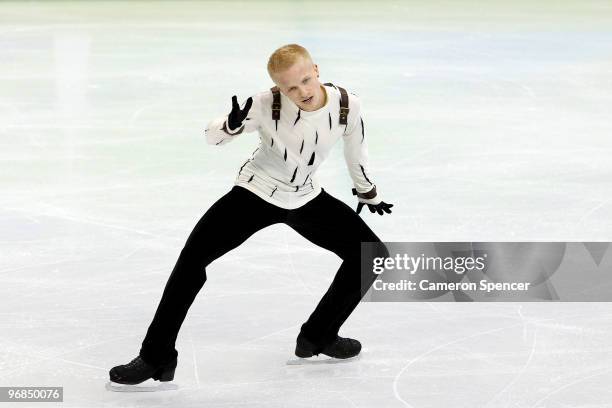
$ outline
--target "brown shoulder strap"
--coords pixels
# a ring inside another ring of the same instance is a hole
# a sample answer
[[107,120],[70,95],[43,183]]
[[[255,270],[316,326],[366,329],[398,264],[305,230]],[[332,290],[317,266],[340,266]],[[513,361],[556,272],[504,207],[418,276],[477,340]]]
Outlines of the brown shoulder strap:
[[340,105],[339,124],[342,125],[347,125],[347,118],[350,110],[349,107],[349,100],[347,91],[343,88],[339,86],[336,86],[332,83],[325,83],[322,85],[334,87],[341,93]]
[[337,87],[332,83],[325,83],[322,85],[326,86],[330,86],[333,87],[337,89]]
[[280,89],[276,86],[270,89],[273,95],[272,112],[272,119],[276,121],[280,120],[281,102]]
[[341,96],[340,103],[340,108],[339,123],[342,125],[347,125],[347,118],[350,110],[349,109],[349,100],[347,91],[343,88],[339,86],[337,87],[340,92]]

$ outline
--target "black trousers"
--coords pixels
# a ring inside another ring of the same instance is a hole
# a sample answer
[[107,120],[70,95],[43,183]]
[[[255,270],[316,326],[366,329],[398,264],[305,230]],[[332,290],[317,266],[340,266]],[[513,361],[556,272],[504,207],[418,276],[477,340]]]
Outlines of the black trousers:
[[[267,202],[245,188],[234,186],[231,190],[212,205],[199,221],[188,238],[166,285],[155,315],[142,344],[140,355],[145,361],[155,364],[163,363],[177,356],[175,345],[179,330],[193,301],[207,279],[205,267],[229,251],[237,247],[256,232],[275,223],[284,223],[313,243],[335,253],[343,260],[331,285],[311,315],[301,328],[301,334],[314,344],[321,348],[335,339],[341,326],[358,304],[363,294],[363,279],[360,272],[360,242],[381,242],[378,238],[352,208],[324,191],[302,207],[292,210],[280,208]],[[365,279],[368,287],[376,277],[372,276]]]

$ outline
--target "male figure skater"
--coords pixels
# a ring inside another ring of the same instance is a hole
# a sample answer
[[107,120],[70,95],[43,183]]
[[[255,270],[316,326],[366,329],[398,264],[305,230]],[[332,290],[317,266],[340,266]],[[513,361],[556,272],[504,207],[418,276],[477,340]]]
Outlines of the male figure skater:
[[[259,147],[240,168],[232,189],[211,206],[196,225],[183,248],[167,283],[153,320],[149,327],[138,356],[129,363],[110,369],[110,378],[114,383],[137,384],[151,378],[162,381],[172,381],[177,363],[176,338],[189,308],[206,280],[206,266],[242,243],[255,232],[275,223],[285,223],[311,242],[335,253],[343,260],[330,287],[302,328],[297,338],[295,354],[303,359],[320,354],[342,359],[357,356],[362,346],[357,340],[338,336],[339,329],[358,304],[364,293],[360,270],[360,242],[381,242],[358,214],[366,204],[372,213],[390,213],[392,205],[382,201],[368,171],[366,139],[359,98],[341,88],[319,82],[319,70],[306,49],[294,43],[278,48],[269,58],[268,72],[276,87],[248,98],[241,108],[234,95],[230,114],[210,122],[205,132],[208,144],[222,145],[234,140],[238,135],[258,130],[260,139]],[[339,139],[343,139],[345,158],[358,200],[357,212],[323,190],[315,177],[316,170]],[[373,282],[374,277],[366,279],[366,287]]]

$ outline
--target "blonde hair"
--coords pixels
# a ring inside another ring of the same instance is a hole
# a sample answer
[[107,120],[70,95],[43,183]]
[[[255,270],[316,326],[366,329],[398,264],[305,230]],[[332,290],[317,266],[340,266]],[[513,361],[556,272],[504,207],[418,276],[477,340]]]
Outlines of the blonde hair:
[[297,44],[288,44],[279,48],[273,52],[268,61],[267,68],[270,77],[272,77],[274,73],[282,72],[290,67],[301,58],[305,59],[312,62],[311,56],[305,48]]

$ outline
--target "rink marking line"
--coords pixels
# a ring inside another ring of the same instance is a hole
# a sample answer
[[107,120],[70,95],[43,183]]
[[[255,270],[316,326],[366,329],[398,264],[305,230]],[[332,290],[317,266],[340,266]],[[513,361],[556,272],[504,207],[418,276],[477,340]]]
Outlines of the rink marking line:
[[[91,125],[69,124],[29,124],[25,125],[15,124],[3,125],[2,131],[6,131],[10,129],[42,129],[65,130],[111,130],[126,131],[126,124],[106,125]],[[132,129],[135,130],[163,130],[176,132],[177,131],[185,131],[192,132],[194,128],[175,126],[171,123],[162,122],[162,125],[140,125]],[[167,139],[176,136],[164,136],[134,137],[128,140],[140,140]],[[113,143],[109,141],[108,143]]]
[[75,262],[86,261],[90,261],[95,258],[89,257],[85,258],[72,258],[51,262],[40,263],[32,265],[28,265],[19,267],[0,270],[0,274],[2,274],[19,271],[21,270],[33,268],[44,267],[54,265],[58,265],[66,263]]
[[240,346],[245,345],[261,340],[268,338],[280,333],[299,327],[302,324],[297,324],[289,327],[284,328],[267,334],[259,337],[248,340],[239,344]]
[[[72,360],[66,359],[58,356],[56,357],[43,357],[39,354],[34,357],[41,359],[23,364],[10,372],[10,374],[14,373],[23,369],[29,365],[40,362],[49,360],[60,361],[70,364],[104,371],[108,370],[106,368],[79,362]],[[17,354],[23,354],[21,353],[14,353]],[[28,356],[32,356],[31,354]]]
[[526,319],[524,315],[522,313],[522,305],[519,305],[517,309],[517,313],[519,316],[519,317],[524,324],[523,325],[523,340],[526,341],[527,339],[527,328]]
[[[115,229],[128,232],[135,233],[140,235],[152,237],[158,239],[169,239],[175,241],[182,241],[181,239],[160,235],[154,234],[150,232],[131,228],[118,225],[110,224],[100,221],[84,218],[79,218],[67,215],[56,214],[50,213],[43,213],[37,212],[36,216],[37,215],[47,216],[47,217],[63,219],[71,221],[105,227],[106,228]],[[25,212],[18,209],[10,208],[5,208],[13,211],[20,212]],[[54,207],[48,204],[44,204],[47,206],[54,208]]]
[[[214,383],[210,382],[206,384],[212,389],[215,388],[227,388],[247,386],[257,385],[295,383],[304,384],[305,380],[304,378],[284,378],[280,379],[275,379],[256,381],[252,381],[228,383],[227,382],[221,383],[216,382]],[[366,377],[348,376],[340,376],[336,377],[331,377],[324,380],[328,382],[333,381],[355,380],[362,381],[372,379],[383,379],[394,378],[391,376],[370,376]],[[185,386],[181,386],[181,390],[190,390],[195,388],[193,387]],[[317,379],[309,379],[313,383],[317,383]],[[340,393],[340,391],[325,391],[331,393]],[[309,367],[312,365],[302,365],[296,367]],[[298,368],[291,367],[292,368],[287,368],[293,370]]]
[[[183,178],[178,177],[165,181],[161,181],[144,184],[117,184],[108,186],[71,189],[63,191],[55,191],[48,193],[36,194],[34,198],[30,196],[25,197],[28,193],[32,193],[32,190],[22,194],[24,197],[17,198],[18,200],[30,202],[35,198],[36,200],[47,199],[56,199],[61,198],[66,195],[68,200],[75,196],[79,196],[85,193],[90,193],[107,192],[113,190],[128,190],[141,189],[145,190],[163,186],[190,185],[201,185],[202,181],[201,179],[186,181]],[[22,213],[27,212],[20,208],[15,208],[3,207],[2,209]],[[0,203],[0,205],[6,205],[6,201],[5,203]],[[205,175],[209,175],[208,171]],[[46,214],[38,214],[42,216]]]
[[77,362],[75,361],[62,358],[56,358],[55,360],[63,361],[64,362],[75,365],[79,366],[83,366],[83,367],[96,369],[100,370],[105,371],[108,369],[106,368],[97,366],[83,363]]
[[[63,313],[72,312],[91,311],[95,311],[111,309],[126,309],[125,305],[116,306],[106,305],[101,305],[97,307],[78,308],[60,309],[45,309],[44,313]],[[26,315],[31,313],[25,312],[19,311],[21,312],[0,312],[0,315]],[[143,306],[142,304],[137,306]]]
[[437,346],[413,358],[401,369],[395,377],[393,383],[393,391],[396,398],[406,406],[410,408],[415,408],[407,402],[399,395],[398,386],[399,377],[412,365],[424,357],[434,352],[456,343],[459,343],[466,340],[485,335],[515,327],[522,325],[523,323],[519,324],[515,324],[499,328],[491,329],[453,340]]
[[196,351],[193,340],[193,334],[190,329],[189,337],[192,353],[192,360],[194,368],[194,375],[196,382],[198,390],[199,388],[200,390],[201,386],[198,369],[198,365],[197,360]]
[[600,202],[600,203],[589,210],[580,218],[579,223],[582,223],[589,217],[598,210],[606,205],[612,201],[612,199],[607,199],[609,200],[604,200]]
[[536,401],[530,408],[544,408],[541,406],[538,405],[547,399],[551,396],[567,388],[580,383],[586,380],[602,375],[612,372],[612,368],[608,368],[600,372],[582,377],[562,386],[555,389],[551,391],[543,397]]
[[291,272],[295,277],[302,285],[304,289],[308,292],[308,294],[312,296],[313,294],[312,289],[308,288],[306,284],[296,271],[292,260],[291,251],[289,250],[289,246],[287,238],[287,230],[283,230],[283,239],[285,246],[286,251],[285,252],[289,261]]
[[[43,357],[39,354],[34,357],[39,359],[38,360],[27,362],[9,371],[0,374],[0,378],[5,378],[24,368],[33,364],[38,363],[55,360],[62,361],[78,365],[82,365],[85,363],[79,363],[75,361],[65,359],[62,357],[70,354],[76,352],[82,351],[92,347],[111,342],[128,338],[136,337],[140,336],[139,334],[137,335],[132,335],[117,337],[76,348],[66,352],[63,352],[57,355],[53,356]],[[96,368],[106,370],[106,369],[100,367],[90,366]]]
[[[406,406],[410,408],[415,408],[400,397],[398,390],[398,381],[402,374],[413,364],[424,357],[438,350],[453,344],[462,342],[469,339],[520,326],[524,326],[528,323],[536,325],[541,322],[552,321],[560,319],[564,319],[571,316],[564,316],[539,319],[533,319],[525,323],[522,315],[521,314],[522,322],[499,328],[492,329],[459,338],[435,347],[411,359],[398,373],[394,378],[393,385],[393,389],[395,397]],[[584,316],[584,314],[580,314],[571,317],[579,317]],[[531,408],[538,408],[534,406]],[[608,370],[612,372],[612,369]]]
[[534,336],[530,353],[525,363],[519,372],[508,382],[504,388],[494,395],[484,406],[485,408],[491,404],[494,400],[500,396],[505,392],[513,385],[517,382],[520,377],[522,377],[531,363],[535,352],[537,340],[537,327],[534,331]]
[[354,401],[347,395],[343,391],[339,391],[341,397],[348,401],[351,405],[352,407],[357,408],[359,408],[358,407]]
[[439,310],[433,306],[432,302],[423,302],[443,319],[447,321],[452,321],[454,320],[448,317],[443,313]]

